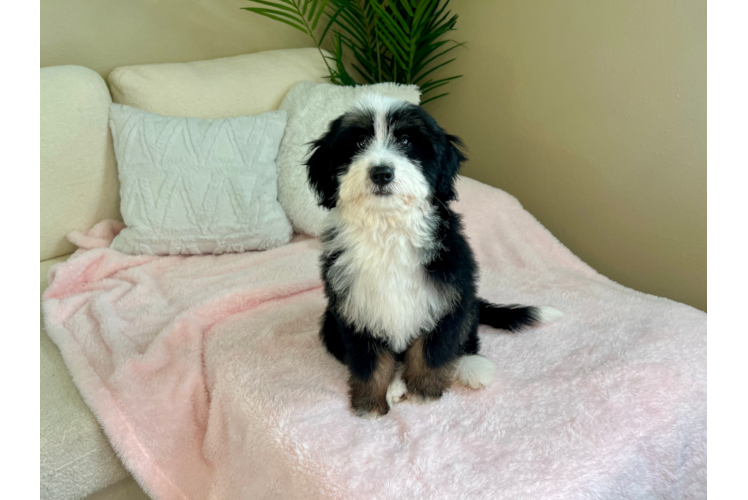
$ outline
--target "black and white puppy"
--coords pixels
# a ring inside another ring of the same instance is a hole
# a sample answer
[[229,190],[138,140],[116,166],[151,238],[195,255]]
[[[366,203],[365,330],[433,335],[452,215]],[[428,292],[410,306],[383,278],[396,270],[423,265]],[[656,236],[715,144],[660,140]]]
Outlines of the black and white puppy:
[[455,180],[464,157],[459,139],[446,133],[421,107],[373,94],[362,99],[355,108],[331,122],[327,132],[313,143],[307,165],[309,182],[318,195],[320,205],[330,210],[328,225],[322,237],[322,272],[328,304],[322,322],[321,337],[328,350],[349,368],[350,399],[353,410],[360,416],[386,415],[392,404],[406,397],[424,400],[438,399],[454,380],[476,389],[486,386],[493,376],[493,364],[479,354],[478,323],[512,331],[560,316],[559,312],[551,308],[494,305],[476,296],[478,267],[464,235],[460,216],[452,211],[449,203],[456,198]]

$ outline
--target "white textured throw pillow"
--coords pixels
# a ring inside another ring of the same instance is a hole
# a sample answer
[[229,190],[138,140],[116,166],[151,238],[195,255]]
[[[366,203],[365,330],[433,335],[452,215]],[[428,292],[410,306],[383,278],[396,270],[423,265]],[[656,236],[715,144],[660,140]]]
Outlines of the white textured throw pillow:
[[367,93],[377,93],[403,100],[416,104],[420,103],[420,92],[417,86],[386,83],[349,87],[330,84],[318,84],[311,82],[300,82],[292,88],[281,103],[280,110],[288,112],[288,123],[278,156],[278,188],[279,200],[292,224],[295,231],[319,236],[324,226],[324,221],[328,212],[317,205],[317,200],[308,183],[305,163],[309,150],[309,143],[320,137],[327,129],[330,122],[351,108],[360,96]]
[[275,161],[286,124],[286,112],[274,111],[259,115],[210,120],[193,118],[168,117],[113,103],[110,110],[110,121],[121,186],[121,211],[126,227],[114,240],[110,248],[130,254],[193,254],[235,252],[276,247],[288,243],[292,235],[291,226],[277,199],[277,171]]

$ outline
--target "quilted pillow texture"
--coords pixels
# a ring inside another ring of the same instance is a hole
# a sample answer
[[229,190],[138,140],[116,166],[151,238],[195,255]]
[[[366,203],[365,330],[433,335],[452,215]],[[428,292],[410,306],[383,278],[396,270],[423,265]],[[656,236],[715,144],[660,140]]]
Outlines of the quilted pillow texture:
[[419,105],[420,93],[418,86],[387,83],[349,87],[323,83],[302,82],[295,85],[286,95],[279,108],[288,114],[288,123],[278,157],[278,188],[279,200],[292,224],[295,231],[315,236],[319,236],[323,229],[327,211],[317,205],[317,200],[308,183],[305,163],[309,150],[309,143],[320,137],[327,129],[330,122],[351,108],[359,97],[367,93],[378,93]]
[[277,170],[275,161],[286,124],[286,112],[272,111],[261,115],[209,120],[193,118],[168,117],[113,103],[110,109],[110,121],[119,173],[122,216],[127,227],[113,240],[111,248],[129,254],[191,254],[235,252],[276,247],[288,243],[292,235],[291,226],[277,199]]

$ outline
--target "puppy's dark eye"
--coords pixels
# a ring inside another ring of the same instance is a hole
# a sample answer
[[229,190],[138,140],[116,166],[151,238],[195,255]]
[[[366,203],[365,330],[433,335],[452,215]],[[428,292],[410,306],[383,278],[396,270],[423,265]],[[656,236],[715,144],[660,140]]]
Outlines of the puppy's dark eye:
[[411,141],[409,137],[406,135],[404,135],[399,138],[398,143],[403,146],[408,147],[411,145]]
[[365,148],[368,143],[368,140],[366,139],[362,139],[357,142],[356,147],[359,150],[361,150]]

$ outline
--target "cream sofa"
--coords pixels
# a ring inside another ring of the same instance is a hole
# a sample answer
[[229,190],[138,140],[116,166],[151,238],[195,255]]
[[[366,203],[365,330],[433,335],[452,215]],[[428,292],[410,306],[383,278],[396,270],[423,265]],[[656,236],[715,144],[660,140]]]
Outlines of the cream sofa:
[[[116,165],[108,123],[108,109],[114,95],[114,101],[165,114],[209,118],[255,114],[277,108],[286,92],[301,80],[323,81],[324,65],[316,49],[294,49],[268,52],[202,62],[118,68],[109,76],[109,86],[98,73],[80,66],[58,66],[41,69],[41,246],[40,250],[41,292],[45,290],[50,267],[67,259],[76,248],[65,237],[70,231],[87,229],[102,219],[119,217],[119,188]],[[148,498],[120,462],[97,422],[78,392],[57,348],[42,329],[40,340],[41,354],[41,495],[42,499],[119,498]]]

